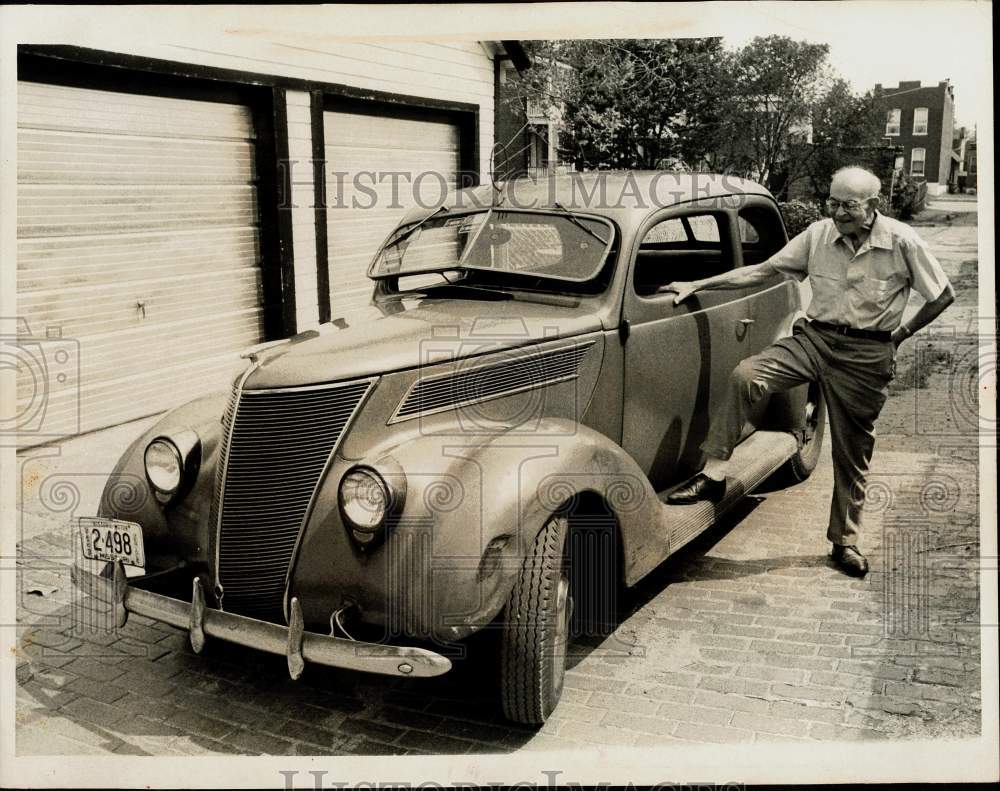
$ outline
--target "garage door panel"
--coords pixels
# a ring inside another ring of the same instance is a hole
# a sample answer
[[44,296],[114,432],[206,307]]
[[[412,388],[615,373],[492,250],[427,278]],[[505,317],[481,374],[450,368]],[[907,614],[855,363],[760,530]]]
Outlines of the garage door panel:
[[[161,183],[247,184],[255,179],[253,144],[247,141],[186,141],[157,138],[122,138],[109,135],[88,135],[39,130],[21,132],[18,136],[18,178],[22,182],[99,184],[118,183],[147,184],[151,182]],[[115,161],[114,169],[107,167],[108,161]]]
[[337,292],[335,296],[336,303],[342,315],[343,314],[361,312],[370,301],[372,288],[369,285],[363,288],[347,289]]
[[[166,325],[136,327],[113,334],[80,339],[77,346],[77,358],[67,365],[59,366],[50,359],[44,368],[33,359],[33,369],[18,379],[17,394],[18,404],[22,406],[30,402],[38,371],[48,372],[47,390],[52,396],[87,390],[112,380],[127,388],[131,378],[159,374],[164,396],[169,396],[179,374],[167,375],[168,369],[182,369],[185,364],[197,369],[204,358],[220,356],[219,348],[227,349],[223,354],[238,358],[239,352],[258,343],[264,312],[259,308],[250,308],[241,313],[207,318],[199,322],[184,321]],[[161,409],[181,402],[169,401]],[[62,376],[52,376],[57,370]]]
[[[370,114],[331,111],[326,114],[331,123],[336,124],[338,131],[336,141],[338,145],[360,141],[365,144],[374,144],[383,147],[391,145],[399,145],[405,147],[430,143],[432,141],[451,141],[456,145],[459,135],[457,127],[451,124],[412,118],[387,117]],[[326,138],[327,142],[331,142],[331,138]]]
[[[460,134],[457,125],[448,121],[333,111],[324,112],[325,152],[327,172],[327,223],[332,317],[336,318],[368,303],[374,285],[365,275],[376,250],[407,210],[416,205],[435,205],[444,200],[447,190],[442,188],[442,178],[447,188],[455,188],[460,165]],[[394,182],[391,177],[377,182],[365,173],[379,174],[389,172],[402,173]],[[347,173],[341,181],[333,176],[338,173]]]
[[[75,431],[90,431],[121,422],[121,413],[133,413],[133,419],[161,412],[165,382],[169,383],[171,403],[181,403],[215,391],[227,392],[234,377],[246,364],[236,354],[230,353],[200,361],[196,364],[188,363],[175,369],[163,369],[155,373],[148,373],[127,382],[107,382],[85,388],[79,392],[57,394],[45,402],[44,424],[48,425],[70,427]],[[25,419],[37,412],[36,406],[41,407],[41,402],[28,404]]]
[[[138,327],[115,338],[104,337],[84,340],[80,345],[79,382],[75,383],[71,376],[52,390],[56,392],[65,388],[80,387],[84,390],[113,380],[126,386],[131,378],[183,368],[185,364],[196,366],[201,359],[217,356],[222,340],[228,353],[238,357],[240,351],[253,346],[259,341],[250,318],[262,322],[262,312],[257,308],[250,308],[242,315],[233,315],[210,320],[191,326],[189,322],[154,329]],[[160,382],[168,395],[174,382],[164,375]]]
[[[173,278],[159,281],[142,281],[140,289],[131,283],[58,289],[27,293],[19,299],[19,309],[30,314],[46,326],[55,325],[62,327],[64,336],[76,337],[127,329],[140,323],[150,325],[177,320],[187,316],[193,320],[203,312],[222,314],[257,306],[260,281],[260,271],[243,269],[227,273],[215,273],[210,277]],[[138,305],[144,302],[145,312]]]
[[28,83],[18,83],[18,310],[36,336],[56,330],[78,357],[60,369],[38,370],[32,359],[22,359],[17,382],[19,415],[26,416],[38,402],[38,382],[46,381],[48,399],[44,434],[19,438],[20,445],[46,440],[56,433],[90,430],[155,413],[228,382],[241,365],[238,352],[259,342],[264,334],[253,125],[250,109],[237,105]]
[[209,229],[188,230],[183,233],[91,236],[21,239],[18,243],[18,291],[42,290],[54,287],[140,281],[166,275],[206,274],[244,268],[258,272],[259,242],[255,229],[250,227],[220,227]]
[[33,185],[24,187],[19,195],[18,208],[20,237],[82,235],[97,233],[129,233],[210,225],[247,226],[257,223],[256,195],[252,186],[214,186],[191,188],[144,186],[133,185],[68,188],[60,186]]
[[136,135],[151,137],[247,140],[255,137],[249,108],[238,105],[183,99],[109,92],[95,89],[71,88],[40,83],[20,82],[18,86],[18,126],[22,129],[46,129],[76,132],[105,132],[120,136]]

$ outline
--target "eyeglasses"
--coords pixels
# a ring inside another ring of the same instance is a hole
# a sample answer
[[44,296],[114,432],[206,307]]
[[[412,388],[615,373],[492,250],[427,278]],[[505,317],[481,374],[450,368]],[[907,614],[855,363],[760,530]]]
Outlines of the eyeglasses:
[[[826,199],[826,208],[832,212],[835,212],[842,207],[849,212],[855,212],[861,209],[864,205],[865,201],[854,200],[840,201],[832,198]],[[870,198],[864,200],[870,200]]]

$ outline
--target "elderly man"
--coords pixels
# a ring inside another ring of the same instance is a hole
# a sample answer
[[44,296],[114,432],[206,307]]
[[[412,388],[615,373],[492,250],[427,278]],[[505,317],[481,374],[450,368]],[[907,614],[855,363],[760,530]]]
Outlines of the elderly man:
[[[894,375],[896,350],[900,343],[937,317],[954,299],[954,292],[939,263],[912,228],[877,212],[880,179],[865,169],[850,166],[834,173],[827,205],[832,217],[815,222],[767,261],[699,281],[671,283],[667,288],[675,293],[675,305],[699,291],[748,287],[768,281],[778,273],[790,274],[799,280],[809,277],[813,295],[807,310],[808,321],[797,323],[792,335],[741,362],[729,378],[728,395],[702,447],[708,458],[704,469],[667,499],[674,504],[719,498],[724,494],[726,465],[753,404],[769,393],[781,392],[806,382],[818,381],[828,408],[834,468],[834,487],[827,537],[833,543],[832,558],[840,569],[853,576],[865,576],[869,565],[857,547],[866,478],[874,445],[874,425],[887,396],[887,387]],[[925,304],[903,324],[901,318],[912,288],[924,298]]]

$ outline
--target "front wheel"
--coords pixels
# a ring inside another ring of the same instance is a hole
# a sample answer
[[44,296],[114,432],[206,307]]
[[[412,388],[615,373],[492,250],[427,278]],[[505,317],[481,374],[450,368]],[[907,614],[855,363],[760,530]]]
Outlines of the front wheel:
[[792,482],[801,482],[807,479],[818,464],[826,429],[826,407],[819,384],[813,381],[808,387],[803,424],[798,433],[798,450],[787,462],[785,470]]
[[539,533],[530,555],[525,559],[506,605],[500,652],[500,693],[504,714],[513,721],[530,725],[543,724],[557,705],[562,691],[573,606],[569,577],[564,550],[569,524],[566,516],[552,516]]

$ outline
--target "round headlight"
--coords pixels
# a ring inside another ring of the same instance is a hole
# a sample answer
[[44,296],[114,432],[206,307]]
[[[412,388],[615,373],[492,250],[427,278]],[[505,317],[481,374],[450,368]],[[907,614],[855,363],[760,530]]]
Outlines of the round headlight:
[[390,505],[390,497],[388,488],[380,476],[371,469],[359,468],[347,474],[342,480],[340,492],[341,504],[344,516],[350,521],[353,528],[364,532],[376,530],[384,520]]
[[182,479],[182,461],[180,453],[174,444],[168,440],[160,438],[155,440],[148,445],[145,452],[145,464],[147,477],[155,489],[160,493],[167,495],[171,495],[179,489]]

